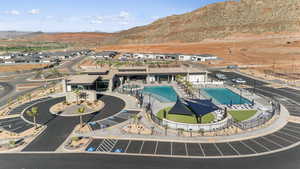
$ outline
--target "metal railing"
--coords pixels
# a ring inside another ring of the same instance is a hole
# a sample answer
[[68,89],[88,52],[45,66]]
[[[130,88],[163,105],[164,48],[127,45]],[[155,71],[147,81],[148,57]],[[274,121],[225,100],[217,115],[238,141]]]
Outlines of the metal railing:
[[234,122],[234,125],[239,128],[245,130],[258,127],[264,125],[262,124],[266,124],[269,121],[276,115],[280,116],[281,107],[280,103],[276,100],[274,99],[272,102],[272,110],[270,111],[263,111],[263,112],[253,119],[241,122]]

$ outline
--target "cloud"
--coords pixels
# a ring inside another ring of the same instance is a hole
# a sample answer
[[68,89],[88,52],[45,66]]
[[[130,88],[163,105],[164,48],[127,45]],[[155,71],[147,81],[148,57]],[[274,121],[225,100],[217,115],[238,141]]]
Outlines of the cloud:
[[129,13],[125,11],[121,11],[119,15],[119,18],[123,19],[127,19],[131,16],[130,15]]
[[36,15],[40,14],[40,9],[32,9],[29,11],[27,12],[32,15]]
[[20,15],[20,12],[17,10],[8,10],[10,11],[6,11],[3,13],[10,15]]
[[103,22],[103,17],[101,16],[95,16],[97,17],[92,17],[92,20],[89,22],[92,24],[102,24]]

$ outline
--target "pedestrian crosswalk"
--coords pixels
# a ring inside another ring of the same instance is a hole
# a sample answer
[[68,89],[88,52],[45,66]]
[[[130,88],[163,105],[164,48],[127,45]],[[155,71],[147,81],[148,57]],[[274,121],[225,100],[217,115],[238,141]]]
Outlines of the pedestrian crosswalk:
[[97,149],[97,151],[104,152],[111,152],[115,145],[116,145],[117,141],[118,140],[112,139],[104,139]]

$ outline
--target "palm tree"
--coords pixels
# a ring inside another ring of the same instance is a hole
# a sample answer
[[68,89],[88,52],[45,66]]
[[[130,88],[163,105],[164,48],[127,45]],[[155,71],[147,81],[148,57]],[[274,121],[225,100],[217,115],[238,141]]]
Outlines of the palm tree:
[[81,107],[77,109],[78,114],[80,114],[80,125],[82,128],[83,124],[82,114],[84,114],[86,109],[84,108],[86,107]]
[[176,75],[176,77],[175,77],[177,82],[180,83],[182,82],[183,78],[183,76],[181,75]]
[[75,93],[76,97],[77,106],[79,104],[79,100],[80,90],[79,89],[75,89],[73,92]]
[[17,99],[19,103],[21,103],[22,97],[23,96],[18,96]]
[[10,98],[8,99],[8,103],[7,103],[9,107],[10,110],[11,108],[12,103],[13,105],[13,100],[14,99]]
[[38,107],[32,107],[31,110],[27,110],[26,113],[28,116],[33,117],[34,125],[36,129],[37,127],[36,122],[36,118],[39,112],[38,109]]
[[138,119],[138,115],[135,114],[131,116],[132,120],[133,120],[133,124],[137,124]]
[[97,69],[100,64],[102,67],[103,62],[100,60],[97,60],[96,63],[96,67]]
[[32,95],[33,94],[30,93],[26,94],[26,95],[29,100],[30,102],[32,98]]

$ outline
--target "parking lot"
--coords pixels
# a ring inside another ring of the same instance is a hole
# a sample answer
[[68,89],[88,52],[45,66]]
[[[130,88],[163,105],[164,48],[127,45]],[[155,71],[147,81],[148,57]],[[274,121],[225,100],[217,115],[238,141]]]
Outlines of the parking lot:
[[291,145],[296,143],[300,141],[300,124],[288,123],[285,127],[278,131],[271,134],[265,136],[247,140],[230,142],[218,143],[196,143],[174,142],[155,141],[135,140],[102,139],[96,139],[92,141],[86,150],[90,152],[93,151],[99,152],[124,153],[139,155],[139,154],[146,155],[181,156],[190,157],[213,157],[249,155],[253,155],[272,151],[280,149]]
[[89,123],[89,124],[92,129],[92,130],[96,130],[105,128],[110,127],[115,125],[126,121],[130,119],[134,115],[139,113],[141,111],[136,111],[124,110],[119,113],[108,118],[103,120],[92,122]]
[[280,99],[280,103],[289,111],[290,115],[295,116],[300,116],[300,104],[299,104],[294,101],[292,101],[288,99]]
[[18,133],[18,134],[24,132],[22,131],[26,131],[26,130],[33,127],[33,125],[31,124],[26,123],[23,119],[19,117],[14,117],[16,118],[12,118],[2,119],[0,121],[0,127],[6,130],[11,132]]
[[8,114],[10,115],[19,114],[28,107],[36,103],[45,101],[51,98],[49,97],[45,97],[47,98],[43,98],[31,101],[21,105],[11,110]]

